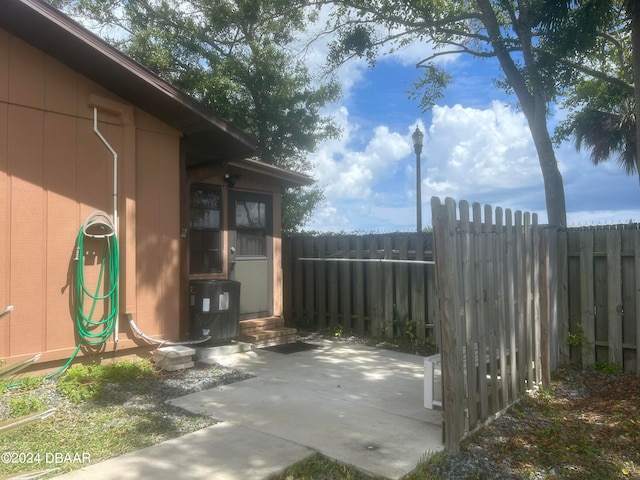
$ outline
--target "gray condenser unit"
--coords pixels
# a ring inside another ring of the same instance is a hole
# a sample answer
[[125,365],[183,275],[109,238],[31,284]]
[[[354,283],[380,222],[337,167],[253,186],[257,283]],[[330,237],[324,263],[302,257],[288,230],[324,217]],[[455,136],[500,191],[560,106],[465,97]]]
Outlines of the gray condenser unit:
[[235,339],[239,336],[239,310],[240,282],[228,280],[191,280],[190,285],[190,336],[193,340],[208,336],[212,337],[210,343],[221,343]]

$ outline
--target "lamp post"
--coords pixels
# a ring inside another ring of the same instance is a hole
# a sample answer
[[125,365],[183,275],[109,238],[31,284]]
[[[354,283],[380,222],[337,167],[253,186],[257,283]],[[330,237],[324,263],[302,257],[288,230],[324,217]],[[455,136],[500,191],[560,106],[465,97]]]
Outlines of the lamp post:
[[419,234],[422,230],[422,219],[421,196],[421,165],[420,156],[422,151],[424,135],[416,125],[416,129],[412,135],[414,149],[416,156],[416,196],[417,218],[417,231]]

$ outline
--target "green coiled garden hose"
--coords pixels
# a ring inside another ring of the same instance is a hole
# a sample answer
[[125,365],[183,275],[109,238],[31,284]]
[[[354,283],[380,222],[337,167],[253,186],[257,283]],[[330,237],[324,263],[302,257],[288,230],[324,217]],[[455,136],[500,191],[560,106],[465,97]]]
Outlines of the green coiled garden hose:
[[[46,376],[46,378],[56,377],[66,370],[76,357],[83,345],[95,346],[104,344],[114,332],[117,325],[119,297],[118,289],[119,277],[119,249],[114,226],[107,215],[100,212],[95,212],[106,219],[106,224],[103,220],[91,224],[91,219],[97,214],[92,214],[80,229],[77,239],[76,254],[76,265],[74,295],[75,305],[75,324],[80,340],[75,350],[69,359],[59,370]],[[95,291],[90,291],[85,284],[84,265],[84,241],[86,236],[104,239],[104,245],[100,270]],[[86,232],[93,225],[107,230],[107,234],[91,235]],[[105,305],[104,313],[98,321],[93,319],[97,305]],[[107,268],[106,276],[108,283],[105,294],[100,293],[105,275],[105,264]],[[86,314],[85,307],[89,308]],[[90,307],[86,302],[90,302]]]

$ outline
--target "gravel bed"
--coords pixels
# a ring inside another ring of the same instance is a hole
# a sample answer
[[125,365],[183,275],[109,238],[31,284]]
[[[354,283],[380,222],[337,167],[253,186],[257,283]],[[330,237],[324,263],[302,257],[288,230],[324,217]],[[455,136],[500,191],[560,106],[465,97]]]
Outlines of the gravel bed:
[[108,404],[117,404],[131,412],[151,412],[162,417],[164,421],[173,425],[175,435],[183,435],[219,422],[218,420],[201,414],[195,414],[166,402],[168,400],[196,392],[221,386],[251,378],[253,376],[240,371],[217,365],[206,365],[196,364],[196,366],[178,373],[164,373],[158,378],[107,384],[103,396],[95,403]]
[[175,406],[168,404],[167,400],[203,390],[233,383],[254,377],[252,375],[226,367],[215,365],[206,365],[197,363],[195,367],[180,372],[160,372],[157,377],[133,381],[105,383],[103,393],[99,398],[76,404],[67,398],[57,389],[55,380],[47,380],[37,389],[26,392],[14,389],[5,392],[0,399],[0,419],[9,418],[11,399],[23,396],[29,396],[43,402],[48,408],[56,407],[56,417],[67,415],[71,417],[86,409],[98,406],[120,408],[132,414],[139,412],[151,412],[162,417],[166,422],[173,425],[175,435],[185,434],[205,427],[218,422],[204,415],[194,414]]
[[144,379],[128,382],[111,383],[107,385],[101,401],[106,402],[122,403],[124,406],[128,403],[139,403],[161,404],[171,399],[204,390],[241,381],[253,377],[253,375],[229,368],[217,365],[206,365],[197,363],[195,367],[174,373],[168,372],[160,373],[158,378]]

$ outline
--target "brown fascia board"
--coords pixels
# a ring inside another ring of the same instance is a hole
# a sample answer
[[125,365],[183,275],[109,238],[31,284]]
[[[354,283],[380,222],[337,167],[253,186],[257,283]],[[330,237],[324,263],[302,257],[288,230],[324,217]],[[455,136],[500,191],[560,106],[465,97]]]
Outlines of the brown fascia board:
[[286,169],[265,163],[257,160],[245,158],[229,162],[228,165],[239,171],[246,171],[273,178],[277,180],[283,187],[292,187],[312,185],[315,181],[313,178],[305,174]]
[[196,146],[208,150],[205,154],[219,158],[236,158],[240,156],[250,156],[256,153],[256,140],[222,118],[209,109],[101,39],[55,8],[41,0],[0,0],[0,27],[60,61],[76,71],[107,88],[116,94],[182,132],[187,137],[194,137]]

